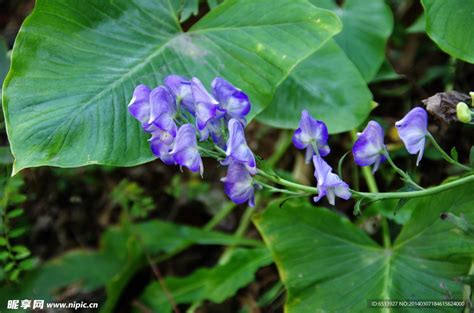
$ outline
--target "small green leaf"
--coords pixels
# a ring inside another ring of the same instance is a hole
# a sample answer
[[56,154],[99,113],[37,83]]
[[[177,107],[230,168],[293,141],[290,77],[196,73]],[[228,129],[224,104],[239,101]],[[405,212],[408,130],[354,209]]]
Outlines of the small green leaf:
[[10,262],[8,263],[3,267],[3,271],[5,272],[9,272],[15,267],[15,263],[14,262]]
[[180,21],[181,23],[189,19],[192,15],[196,16],[199,12],[199,0],[185,0],[183,4],[183,7],[180,16]]
[[16,254],[15,255],[15,259],[20,260],[18,259],[23,259],[29,256],[30,256],[31,252],[30,251],[26,246],[21,245],[17,245],[12,247],[12,252],[13,250]]
[[12,210],[7,213],[7,217],[12,219],[22,215],[24,212],[24,210],[20,208],[19,208]]
[[19,227],[14,229],[9,233],[9,237],[12,238],[17,238],[21,236],[26,233],[27,229],[26,227]]
[[4,246],[7,245],[7,241],[5,237],[0,237],[0,246]]
[[4,261],[8,259],[10,256],[10,254],[6,251],[1,251],[0,254],[0,261]]
[[26,271],[29,270],[33,269],[37,264],[38,263],[36,259],[32,258],[28,258],[30,259],[22,260],[19,264],[19,268]]
[[19,268],[14,269],[11,273],[10,272],[9,279],[14,282],[18,280],[19,275],[21,271]]
[[456,147],[453,147],[450,152],[451,156],[454,160],[458,161],[458,153]]

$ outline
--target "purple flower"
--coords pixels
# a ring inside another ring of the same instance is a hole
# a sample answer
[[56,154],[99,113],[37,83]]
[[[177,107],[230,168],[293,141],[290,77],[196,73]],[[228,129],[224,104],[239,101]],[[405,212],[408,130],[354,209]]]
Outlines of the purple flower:
[[170,153],[170,149],[171,151],[172,144],[166,144],[165,142],[158,140],[160,139],[156,139],[154,140],[150,140],[151,151],[152,151],[154,155],[161,159],[162,162],[168,165],[174,165],[175,163],[173,156]]
[[176,136],[173,149],[170,153],[176,163],[189,169],[194,172],[200,172],[201,176],[203,175],[203,165],[201,157],[199,153],[198,148],[196,136],[196,132],[194,126],[190,124],[183,124],[179,129]]
[[248,146],[245,138],[243,125],[236,119],[231,119],[228,124],[229,134],[229,138],[227,142],[226,159],[221,163],[224,165],[228,165],[235,161],[242,163],[252,175],[256,175],[256,163],[254,155],[251,150]]
[[316,120],[310,116],[307,110],[302,110],[302,116],[300,121],[299,128],[295,132],[293,136],[293,142],[295,147],[299,149],[306,149],[306,163],[308,164],[313,156],[313,155],[318,154],[321,156],[325,156],[329,154],[330,150],[329,146],[327,144],[328,137],[328,133],[327,128],[324,122]]
[[230,120],[231,118],[235,118],[241,122],[244,126],[246,123],[245,117],[249,112],[251,107],[248,96],[243,92],[239,89],[235,87],[224,79],[216,76],[212,83],[213,93],[219,103],[221,108],[226,111],[226,120]]
[[416,107],[406,114],[403,119],[395,123],[396,128],[397,127],[399,136],[403,142],[406,148],[410,154],[418,154],[417,162],[416,164],[418,165],[423,156],[424,149],[426,138],[428,132],[427,128],[428,120],[427,112],[421,107]]
[[[199,131],[203,131],[209,121],[212,119],[224,115],[219,109],[218,102],[210,95],[202,84],[198,78],[192,78],[191,83],[191,88],[193,96],[195,108],[196,124]],[[201,138],[202,141],[208,138]]]
[[384,140],[384,132],[380,124],[374,121],[370,121],[362,133],[358,134],[358,138],[355,142],[352,151],[356,164],[360,166],[367,166],[374,165],[372,172],[374,173],[379,167],[380,164],[386,160],[384,153],[385,149]]
[[128,106],[128,109],[131,115],[138,120],[141,124],[144,129],[148,126],[148,122],[150,118],[150,92],[151,92],[150,88],[145,85],[141,84],[136,87],[133,93],[133,96]]
[[[166,132],[168,132],[170,136],[174,137],[176,136],[177,128],[176,124],[174,120],[177,112],[175,101],[173,97],[165,87],[159,86],[151,91],[150,96],[150,115],[148,125],[153,125]],[[145,130],[153,133],[156,129],[153,127],[148,126]]]
[[227,175],[220,180],[224,183],[224,190],[227,195],[233,202],[237,204],[241,204],[248,201],[249,206],[254,207],[254,191],[255,185],[252,176],[244,164],[234,161],[230,163],[227,171]]
[[315,202],[319,201],[322,197],[326,196],[330,204],[333,205],[335,204],[335,197],[337,196],[345,200],[347,200],[351,197],[351,193],[347,184],[343,181],[336,174],[332,173],[332,169],[320,156],[316,155],[313,157],[313,161],[315,168],[314,174],[317,181],[318,196],[314,197]]
[[165,78],[164,82],[165,86],[169,88],[169,89],[176,99],[176,101],[184,106],[190,113],[194,114],[195,110],[194,105],[194,101],[191,88],[191,84],[188,80],[183,77],[176,75],[170,75]]

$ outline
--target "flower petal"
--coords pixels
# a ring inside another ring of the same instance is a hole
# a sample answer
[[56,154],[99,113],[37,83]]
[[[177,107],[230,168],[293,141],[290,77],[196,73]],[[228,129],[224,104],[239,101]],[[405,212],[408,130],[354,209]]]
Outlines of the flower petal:
[[145,85],[141,84],[136,87],[133,93],[133,96],[128,106],[128,109],[131,115],[143,124],[148,122],[150,115],[150,105],[149,101],[151,89]]
[[375,164],[374,171],[376,171],[381,162],[382,162],[386,159],[383,156],[383,152],[385,148],[383,140],[384,134],[382,127],[378,123],[374,121],[370,121],[362,133],[358,137],[353,146],[352,151],[354,158],[356,164],[360,166],[367,166]]
[[256,163],[254,155],[251,150],[248,146],[245,138],[243,126],[237,119],[231,119],[228,124],[229,134],[229,138],[227,143],[226,158],[221,164],[226,165],[233,161],[237,161],[245,165],[246,167],[252,175],[256,174]]
[[227,195],[231,200],[237,204],[241,204],[248,201],[249,205],[253,207],[254,205],[254,184],[252,176],[243,164],[234,161],[230,163],[228,169],[226,177],[222,178],[221,181],[224,182],[224,190]]
[[194,172],[200,172],[201,176],[203,175],[203,165],[201,157],[199,153],[197,145],[196,132],[194,126],[190,124],[185,124],[179,128],[176,136],[174,145],[173,149],[170,153],[173,157],[176,163],[189,169]]
[[406,114],[406,116],[395,124],[397,128],[399,135],[405,146],[407,150],[410,154],[418,154],[418,158],[417,165],[422,157],[425,144],[425,139],[428,132],[427,128],[428,118],[427,113],[424,109],[420,107],[416,107]]

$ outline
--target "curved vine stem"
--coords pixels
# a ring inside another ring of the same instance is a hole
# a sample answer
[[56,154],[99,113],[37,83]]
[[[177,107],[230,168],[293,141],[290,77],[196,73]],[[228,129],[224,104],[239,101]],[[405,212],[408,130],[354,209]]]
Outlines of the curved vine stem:
[[453,165],[455,165],[467,171],[473,171],[473,169],[457,161],[447,154],[444,150],[437,142],[433,136],[429,133],[427,135],[428,138],[436,149],[440,152],[441,156],[449,163]]

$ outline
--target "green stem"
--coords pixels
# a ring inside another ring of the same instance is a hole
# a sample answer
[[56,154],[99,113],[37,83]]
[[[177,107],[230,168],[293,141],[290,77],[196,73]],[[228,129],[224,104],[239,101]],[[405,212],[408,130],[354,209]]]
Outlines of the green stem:
[[410,176],[404,171],[397,166],[394,162],[387,150],[386,151],[385,149],[384,154],[387,160],[394,170],[402,177],[405,182],[411,185],[417,189],[423,189],[420,185],[416,184]]
[[232,202],[228,202],[219,212],[215,214],[211,220],[204,226],[204,230],[210,230],[214,228],[216,226],[231,213],[236,206],[236,204]]
[[299,190],[313,194],[316,194],[319,190],[315,187],[308,186],[289,181],[282,178],[276,175],[266,173],[266,172],[260,169],[257,169],[257,175],[259,175],[271,181],[280,185]]
[[[362,174],[370,192],[375,194],[379,194],[379,190],[374,176],[370,168],[366,166],[361,168]],[[387,248],[391,247],[390,230],[386,218],[382,216],[381,219],[381,227],[382,231],[383,243],[384,247]],[[357,138],[356,131],[354,130],[350,133],[354,142]],[[380,209],[376,210],[380,212]]]
[[447,183],[426,189],[408,192],[394,192],[372,193],[360,192],[356,191],[352,191],[353,195],[357,197],[366,198],[373,200],[397,199],[401,199],[423,197],[433,195],[468,183],[474,182],[474,173],[464,177]]
[[258,180],[255,180],[255,182],[263,187],[267,188],[270,192],[288,194],[298,196],[304,196],[305,194],[298,192],[290,191],[285,189],[281,189],[270,185],[265,183]]
[[449,163],[453,165],[455,165],[467,171],[472,171],[473,169],[460,163],[449,156],[437,142],[433,136],[429,133],[428,132],[427,136],[430,140],[433,145],[440,153],[443,158]]
[[275,151],[273,152],[272,156],[267,159],[267,163],[272,167],[274,167],[285,153],[292,142],[292,132],[284,130],[283,130],[277,142]]

